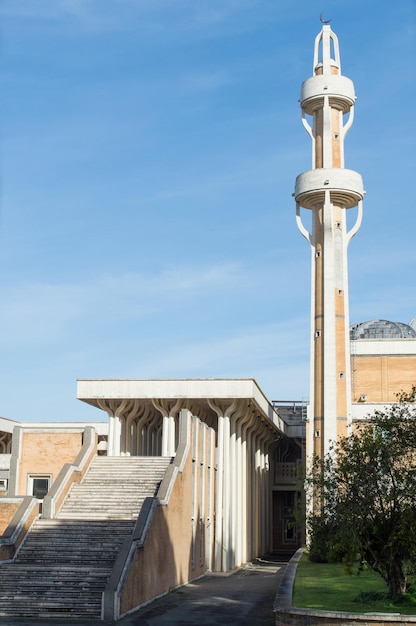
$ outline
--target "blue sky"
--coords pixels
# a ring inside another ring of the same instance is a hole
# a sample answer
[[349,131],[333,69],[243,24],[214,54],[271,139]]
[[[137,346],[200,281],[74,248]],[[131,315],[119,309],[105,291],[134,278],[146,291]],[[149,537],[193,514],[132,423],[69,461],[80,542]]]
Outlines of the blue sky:
[[351,323],[377,318],[408,322],[415,314],[416,219],[412,183],[415,177],[415,114],[416,3],[412,0],[397,0],[394,5],[373,0],[181,0],[2,0],[0,5],[1,51],[1,170],[0,283],[1,415],[15,420],[99,420],[100,412],[76,400],[76,378],[254,377],[270,399],[306,399],[309,392],[310,250],[296,227],[292,194],[296,175],[310,168],[310,141],[302,126],[298,102],[300,83],[312,74],[313,48],[321,11],[339,38],[343,73],[354,81],[358,98],[354,123],[346,141],[346,166],[362,173],[366,190],[363,226],[349,247]]

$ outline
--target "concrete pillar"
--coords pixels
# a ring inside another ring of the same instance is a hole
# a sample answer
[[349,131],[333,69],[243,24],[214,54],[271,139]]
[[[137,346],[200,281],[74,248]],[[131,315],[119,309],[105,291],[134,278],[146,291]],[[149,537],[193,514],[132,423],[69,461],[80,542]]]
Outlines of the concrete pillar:
[[183,404],[182,400],[178,400],[172,404],[172,402],[152,399],[153,406],[159,411],[162,416],[161,456],[167,457],[175,456],[176,452],[176,419]]
[[223,532],[223,523],[222,519],[223,511],[224,462],[224,437],[223,433],[224,429],[224,418],[222,415],[218,415],[217,438],[217,452],[216,465],[217,469],[216,478],[216,482],[215,499],[216,503],[215,508],[215,538],[214,561],[214,571],[222,571],[222,554]]
[[215,486],[215,431],[210,428],[208,436],[208,460],[207,483],[207,490],[208,494],[207,503],[207,534],[206,548],[207,552],[206,557],[207,570],[210,571],[214,568],[213,557],[214,532],[215,498],[214,500]]

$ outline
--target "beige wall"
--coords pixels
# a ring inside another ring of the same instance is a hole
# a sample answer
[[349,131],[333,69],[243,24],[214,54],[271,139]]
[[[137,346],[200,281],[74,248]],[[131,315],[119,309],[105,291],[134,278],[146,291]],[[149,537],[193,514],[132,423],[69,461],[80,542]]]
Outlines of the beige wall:
[[416,355],[384,355],[356,355],[352,357],[352,401],[356,402],[360,401],[361,396],[366,395],[366,402],[393,402],[397,400],[396,394],[402,391],[410,391],[411,387],[416,383]]
[[0,535],[2,535],[9,524],[20,505],[21,502],[19,501],[10,502],[3,498],[0,502]]
[[[189,450],[183,471],[177,475],[168,505],[158,506],[143,548],[136,550],[130,570],[124,585],[120,602],[120,614],[122,615],[136,607],[157,596],[200,576],[206,572],[208,566],[205,556],[205,550],[213,550],[209,540],[209,521],[207,517],[211,495],[209,488],[209,474],[212,464],[210,454],[210,428],[199,423],[199,434],[204,440],[205,462],[193,463],[192,448]],[[194,556],[196,560],[192,564],[192,537],[193,531],[192,520],[195,516]],[[201,542],[199,519],[201,516],[204,520],[205,534]],[[196,511],[192,511],[192,493],[195,493]],[[195,428],[196,418],[192,418],[192,427]]]
[[28,476],[34,474],[51,475],[52,481],[55,480],[64,463],[73,463],[81,448],[82,442],[82,432],[59,432],[47,431],[46,429],[41,431],[27,431],[23,430],[22,434],[20,459],[17,490],[17,495],[27,495]]

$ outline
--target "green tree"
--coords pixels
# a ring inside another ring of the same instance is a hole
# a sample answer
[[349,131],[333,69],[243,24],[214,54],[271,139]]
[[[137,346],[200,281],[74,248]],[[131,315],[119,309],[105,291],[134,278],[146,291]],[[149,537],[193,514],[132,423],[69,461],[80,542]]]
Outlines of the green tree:
[[416,571],[416,385],[409,394],[401,393],[396,403],[382,411],[377,411],[350,436],[340,440],[324,460],[316,459],[307,480],[313,495],[313,510],[308,519],[311,543],[310,554],[313,560],[343,561],[349,569],[358,556],[385,580],[392,595],[406,593],[409,574]]

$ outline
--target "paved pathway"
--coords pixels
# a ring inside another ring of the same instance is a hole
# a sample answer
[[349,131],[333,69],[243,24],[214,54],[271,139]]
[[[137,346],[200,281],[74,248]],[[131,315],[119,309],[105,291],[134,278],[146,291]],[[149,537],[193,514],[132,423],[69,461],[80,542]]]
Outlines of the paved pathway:
[[[125,617],[117,623],[117,626],[224,626],[274,626],[273,602],[286,564],[285,562],[264,559],[255,561],[231,575],[208,575],[158,599],[142,609]],[[28,620],[0,618],[0,626],[60,626],[77,624],[79,626],[103,626],[104,622],[61,620]]]

